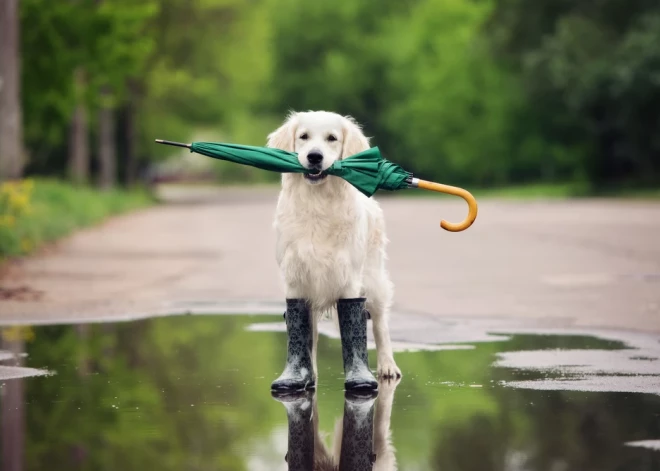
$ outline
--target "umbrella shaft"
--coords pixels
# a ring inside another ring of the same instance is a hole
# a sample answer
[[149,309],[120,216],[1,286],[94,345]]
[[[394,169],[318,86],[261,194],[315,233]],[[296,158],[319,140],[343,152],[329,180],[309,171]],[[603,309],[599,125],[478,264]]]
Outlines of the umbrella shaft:
[[160,139],[156,139],[155,142],[158,143],[173,146],[188,148],[192,147],[191,146],[190,144],[183,143],[165,140]]

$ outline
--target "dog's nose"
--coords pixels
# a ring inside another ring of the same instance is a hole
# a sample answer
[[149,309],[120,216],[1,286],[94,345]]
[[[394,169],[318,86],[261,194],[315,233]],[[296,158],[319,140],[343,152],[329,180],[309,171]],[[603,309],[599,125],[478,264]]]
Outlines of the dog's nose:
[[319,151],[317,150],[313,150],[308,153],[307,158],[308,162],[312,165],[318,165],[322,162],[323,158],[323,154]]

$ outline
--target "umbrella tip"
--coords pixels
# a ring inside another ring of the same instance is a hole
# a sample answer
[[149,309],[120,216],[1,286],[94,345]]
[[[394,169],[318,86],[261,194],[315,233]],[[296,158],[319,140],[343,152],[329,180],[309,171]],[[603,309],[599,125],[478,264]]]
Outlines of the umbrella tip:
[[156,144],[157,143],[186,148],[191,148],[191,144],[182,143],[178,142],[170,141],[162,139],[155,139]]

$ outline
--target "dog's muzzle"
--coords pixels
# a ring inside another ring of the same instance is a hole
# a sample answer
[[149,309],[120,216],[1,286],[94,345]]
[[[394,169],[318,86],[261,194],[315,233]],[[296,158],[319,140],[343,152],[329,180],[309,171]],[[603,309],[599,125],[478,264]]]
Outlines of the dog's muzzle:
[[[314,183],[316,183],[323,180],[327,177],[327,173],[326,173],[319,168],[320,169],[310,169],[312,173],[308,173],[304,174],[304,178],[309,182]],[[316,172],[318,173],[313,173]]]
[[312,149],[307,155],[306,159],[309,165],[310,172],[304,175],[306,180],[310,182],[318,182],[326,178],[327,174],[323,172],[322,166],[322,162],[324,157],[321,151],[317,149]]

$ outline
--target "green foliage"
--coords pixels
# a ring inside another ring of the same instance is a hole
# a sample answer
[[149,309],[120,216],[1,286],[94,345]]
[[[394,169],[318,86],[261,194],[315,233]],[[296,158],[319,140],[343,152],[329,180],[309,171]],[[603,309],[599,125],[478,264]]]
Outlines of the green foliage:
[[399,100],[391,103],[387,129],[391,133],[396,155],[409,156],[410,166],[421,175],[447,180],[472,182],[483,185],[510,181],[513,154],[512,123],[518,100],[513,81],[488,56],[478,32],[483,21],[490,10],[489,4],[463,1],[439,2],[428,1],[420,4],[397,30],[399,34],[392,41],[394,63],[387,69],[400,94]]
[[[103,105],[118,106],[126,99],[126,86],[128,82],[144,73],[147,58],[153,51],[155,39],[146,33],[147,22],[157,13],[158,5],[155,0],[136,2],[128,0],[87,0],[56,2],[37,0],[20,1],[22,65],[22,95],[26,144],[31,158],[30,167],[43,173],[64,174],[66,146],[71,117],[77,102],[83,102],[90,110],[90,124],[94,124],[94,111],[99,106],[100,86],[109,86],[112,93],[104,98],[110,102]],[[74,74],[77,70],[82,73],[83,87],[74,88]]]
[[148,205],[152,201],[146,192],[140,190],[124,191],[116,190],[101,192],[89,187],[76,186],[60,181],[49,179],[38,179],[33,182],[29,180],[16,183],[12,182],[0,185],[0,260],[6,257],[29,253],[44,243],[52,241],[67,235],[76,229],[98,223],[110,216]]
[[[353,115],[391,159],[430,179],[479,186],[503,185],[511,183],[590,182],[594,188],[623,183],[657,186],[660,179],[660,113],[660,7],[652,0],[573,2],[566,0],[382,0],[307,2],[300,0],[151,0],[140,2],[125,0],[46,2],[42,0],[21,1],[25,133],[33,172],[64,175],[71,114],[77,101],[85,100],[93,131],[101,86],[110,87],[109,105],[119,108],[130,104],[135,113],[138,158],[143,164],[177,156],[152,142],[155,137],[189,141],[203,132],[227,141],[259,145],[289,110],[325,109]],[[277,181],[277,176],[215,163],[220,181]],[[76,70],[84,72],[85,86],[76,90],[72,79]]]
[[524,85],[528,109],[536,109],[535,118],[544,137],[565,155],[553,157],[555,165],[587,179],[597,186],[632,180],[656,186],[660,180],[660,141],[656,138],[660,120],[657,110],[660,105],[660,9],[657,3],[644,0],[625,2],[615,0],[579,5],[573,2],[540,1],[533,4],[514,0],[499,0],[488,30],[499,56],[509,63]]
[[[418,0],[409,2],[359,2],[343,1],[308,5],[299,0],[278,1],[274,14],[274,58],[273,108],[280,113],[292,109],[328,109],[354,115],[391,159],[426,178],[486,185],[541,178],[543,173],[539,168],[540,155],[530,155],[530,151],[545,149],[545,142],[533,126],[526,125],[531,113],[526,109],[517,79],[492,57],[481,32],[482,26],[492,11],[492,2]],[[342,34],[336,34],[336,24],[342,24]]]
[[[253,114],[253,108],[264,91],[264,83],[270,69],[268,57],[268,20],[261,1],[247,3],[239,0],[206,0],[202,2],[190,2],[186,0],[159,0],[161,7],[158,14],[150,24],[150,32],[156,39],[156,48],[149,59],[149,68],[142,79],[141,136],[141,153],[161,158],[166,157],[170,150],[153,144],[153,137],[166,136],[174,140],[189,140],[202,129],[214,128],[225,136],[235,133],[238,125],[241,129],[240,137],[255,140],[254,130],[249,136],[253,123],[247,121]],[[260,135],[257,144],[263,145],[266,136]]]

